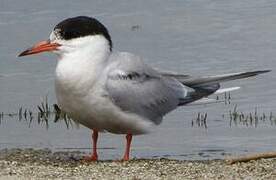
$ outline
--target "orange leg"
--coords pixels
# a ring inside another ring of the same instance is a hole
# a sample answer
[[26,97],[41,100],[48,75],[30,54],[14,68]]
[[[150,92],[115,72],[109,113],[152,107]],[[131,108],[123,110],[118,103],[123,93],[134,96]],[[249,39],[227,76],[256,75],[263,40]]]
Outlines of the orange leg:
[[130,148],[132,139],[132,134],[127,134],[126,137],[126,143],[127,141],[126,146],[125,153],[122,160],[124,161],[128,161],[129,159]]
[[93,130],[92,135],[92,142],[93,146],[92,155],[88,157],[85,157],[85,160],[90,161],[97,161],[98,159],[97,148],[98,132],[97,130]]

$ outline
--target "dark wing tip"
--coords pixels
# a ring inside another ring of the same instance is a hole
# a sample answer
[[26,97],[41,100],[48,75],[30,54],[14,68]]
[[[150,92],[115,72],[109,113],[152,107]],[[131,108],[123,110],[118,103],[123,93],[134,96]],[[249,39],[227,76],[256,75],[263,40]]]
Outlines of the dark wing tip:
[[270,72],[272,70],[259,70],[255,71],[250,71],[241,73],[236,77],[245,78],[254,76],[258,76],[257,75]]
[[258,71],[253,72],[256,74],[256,75],[270,72],[272,70],[260,70]]

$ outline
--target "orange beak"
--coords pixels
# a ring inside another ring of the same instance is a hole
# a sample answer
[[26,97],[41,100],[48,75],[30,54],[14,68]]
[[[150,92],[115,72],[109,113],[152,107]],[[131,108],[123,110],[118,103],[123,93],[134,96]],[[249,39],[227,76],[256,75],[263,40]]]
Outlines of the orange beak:
[[32,47],[24,51],[18,55],[19,57],[28,55],[35,54],[43,52],[52,51],[58,50],[57,48],[62,45],[56,43],[52,43],[48,40],[44,41],[42,41],[36,44]]

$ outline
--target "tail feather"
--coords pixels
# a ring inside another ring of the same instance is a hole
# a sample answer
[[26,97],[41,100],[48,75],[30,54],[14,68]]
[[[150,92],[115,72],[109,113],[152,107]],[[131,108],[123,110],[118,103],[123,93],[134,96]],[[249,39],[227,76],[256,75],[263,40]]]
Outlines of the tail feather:
[[231,87],[229,88],[220,88],[213,93],[216,94],[222,94],[228,92],[234,91],[240,89],[240,87]]

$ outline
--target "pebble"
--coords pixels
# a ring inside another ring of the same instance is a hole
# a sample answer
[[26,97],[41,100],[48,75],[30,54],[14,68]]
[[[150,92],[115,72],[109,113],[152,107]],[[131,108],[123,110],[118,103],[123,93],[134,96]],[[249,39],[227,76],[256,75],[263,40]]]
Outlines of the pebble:
[[[163,159],[135,159],[128,162],[109,161],[89,162],[85,162],[77,160],[82,153],[78,152],[71,153],[65,152],[52,153],[50,150],[18,149],[13,149],[9,150],[5,149],[0,151],[0,180],[5,179],[78,179],[130,179],[134,180],[143,179],[276,179],[276,159],[263,159],[255,161],[251,161],[246,163],[237,163],[232,165],[228,165],[222,160],[196,161],[186,161]],[[73,155],[77,158],[72,158]]]

